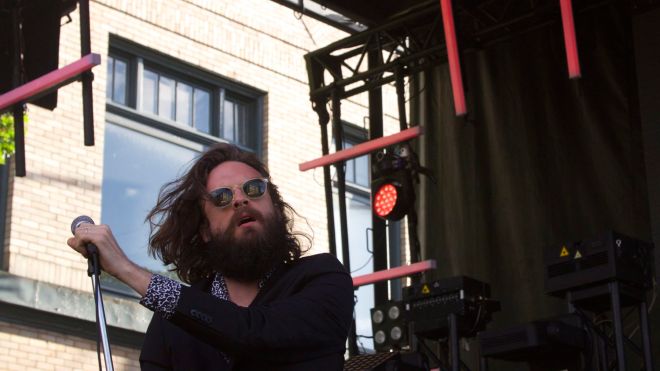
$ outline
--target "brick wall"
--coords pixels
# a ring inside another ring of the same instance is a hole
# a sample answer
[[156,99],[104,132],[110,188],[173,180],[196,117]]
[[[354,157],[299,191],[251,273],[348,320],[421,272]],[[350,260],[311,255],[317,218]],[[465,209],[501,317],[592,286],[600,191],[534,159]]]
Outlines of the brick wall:
[[[39,330],[30,327],[13,324],[0,321],[0,370],[98,370],[98,363],[96,349],[96,342],[54,332]],[[139,350],[114,346],[111,349],[114,369],[120,371],[139,370]],[[103,363],[103,355],[101,357]]]
[[[81,214],[89,215],[96,220],[100,219],[105,92],[105,58],[110,34],[114,34],[267,92],[265,109],[264,152],[270,169],[286,200],[308,220],[312,230],[302,221],[298,226],[314,236],[314,252],[327,251],[327,238],[321,169],[300,173],[297,164],[321,156],[320,133],[316,116],[309,103],[307,79],[303,55],[347,35],[309,18],[297,19],[292,10],[264,0],[234,2],[168,1],[134,2],[99,0],[91,4],[92,51],[102,54],[102,65],[94,69],[94,113],[96,146],[83,147],[81,88],[77,82],[60,89],[58,107],[53,112],[29,106],[29,120],[26,141],[27,177],[14,179],[13,195],[9,203],[8,259],[10,273],[77,289],[88,289],[84,262],[65,245],[71,220]],[[74,11],[71,22],[61,28],[60,66],[79,59],[79,33],[78,14]],[[342,118],[362,127],[366,121],[366,94],[342,102]],[[386,95],[386,134],[398,131],[392,94]]]
[[[311,108],[304,55],[348,35],[307,17],[298,18],[292,10],[266,0],[216,1],[189,0],[148,1],[95,0],[90,3],[92,51],[102,55],[102,64],[94,69],[94,103],[95,147],[84,147],[83,142],[81,83],[73,83],[59,89],[58,106],[53,112],[29,105],[26,141],[27,177],[10,179],[5,246],[5,267],[11,274],[77,290],[90,291],[90,286],[86,271],[86,262],[66,246],[71,221],[81,213],[100,221],[105,109],[106,61],[109,37],[113,34],[266,92],[264,111],[264,155],[273,177],[284,197],[304,218],[298,222],[299,229],[313,236],[313,253],[328,250],[322,169],[298,172],[298,164],[319,157],[321,153],[319,120]],[[19,363],[22,369],[47,368],[47,363],[56,368],[96,369],[95,344],[68,336],[0,322],[0,369]],[[72,21],[61,28],[59,65],[63,66],[80,58],[79,16],[76,10],[71,15]],[[342,102],[342,118],[359,126],[368,126],[366,93]],[[398,132],[396,100],[393,87],[387,86],[385,90],[385,134]],[[126,368],[135,367],[136,351],[125,350]],[[85,366],[71,366],[84,360]]]

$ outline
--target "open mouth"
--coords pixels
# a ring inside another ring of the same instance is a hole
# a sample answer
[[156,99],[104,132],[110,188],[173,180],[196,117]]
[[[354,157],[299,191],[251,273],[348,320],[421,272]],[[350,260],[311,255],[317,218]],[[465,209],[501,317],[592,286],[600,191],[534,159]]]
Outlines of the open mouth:
[[250,216],[244,216],[239,219],[238,224],[239,227],[243,225],[251,222],[255,222],[256,220],[254,217]]

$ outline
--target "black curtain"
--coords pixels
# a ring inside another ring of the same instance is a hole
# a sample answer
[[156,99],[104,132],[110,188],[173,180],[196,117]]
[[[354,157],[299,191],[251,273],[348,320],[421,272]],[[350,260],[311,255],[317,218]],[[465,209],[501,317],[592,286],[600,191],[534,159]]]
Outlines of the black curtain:
[[[628,2],[619,1],[574,14],[582,72],[582,79],[569,81],[560,18],[553,23],[491,43],[478,49],[462,51],[462,64],[467,93],[469,115],[465,118],[455,118],[448,66],[440,65],[415,77],[411,85],[411,121],[424,125],[425,133],[417,143],[422,164],[430,168],[438,183],[422,180],[418,205],[423,259],[436,258],[439,268],[427,280],[457,275],[465,275],[490,283],[493,297],[501,302],[502,308],[488,328],[500,328],[567,312],[565,301],[544,295],[543,252],[546,247],[597,236],[608,229],[649,241],[651,236],[631,31],[631,17]],[[512,369],[510,364],[498,368],[496,363],[491,369]]]

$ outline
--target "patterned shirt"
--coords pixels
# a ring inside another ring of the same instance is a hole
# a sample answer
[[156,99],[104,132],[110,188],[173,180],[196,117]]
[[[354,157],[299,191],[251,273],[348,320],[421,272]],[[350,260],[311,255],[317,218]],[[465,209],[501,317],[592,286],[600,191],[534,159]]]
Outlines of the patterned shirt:
[[[182,284],[172,279],[157,274],[153,274],[144,297],[140,300],[140,304],[151,310],[160,314],[166,319],[170,319],[174,314],[180,296]],[[229,291],[228,291],[224,277],[220,273],[216,273],[212,282],[211,289],[211,295],[219,299],[230,301]],[[259,281],[258,288],[260,291],[265,283],[272,274],[273,270],[267,273],[263,279]]]

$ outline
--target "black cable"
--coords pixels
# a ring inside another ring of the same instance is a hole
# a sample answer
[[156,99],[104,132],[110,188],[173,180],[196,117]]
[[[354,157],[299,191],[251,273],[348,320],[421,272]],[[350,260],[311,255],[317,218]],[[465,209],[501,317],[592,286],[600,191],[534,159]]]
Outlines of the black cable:
[[366,262],[356,269],[351,272],[351,274],[355,273],[366,267],[372,260],[373,259],[373,255],[370,255]]

